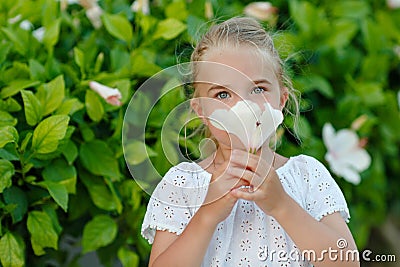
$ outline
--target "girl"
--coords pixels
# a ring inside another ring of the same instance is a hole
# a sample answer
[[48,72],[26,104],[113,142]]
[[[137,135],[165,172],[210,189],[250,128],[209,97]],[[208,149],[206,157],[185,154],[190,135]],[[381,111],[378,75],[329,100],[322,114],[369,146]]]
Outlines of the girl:
[[[198,43],[191,57],[195,93],[190,105],[204,123],[217,145],[215,153],[199,163],[183,162],[170,169],[156,188],[148,205],[142,228],[142,235],[153,243],[149,266],[267,266],[359,266],[357,250],[351,234],[346,224],[349,218],[349,212],[343,194],[324,166],[314,158],[303,155],[287,158],[277,154],[269,147],[270,136],[282,119],[281,112],[294,93],[283,71],[282,63],[267,32],[255,20],[247,18],[233,18],[211,28]],[[252,114],[257,117],[252,130],[245,125],[252,125]],[[239,126],[246,128],[242,133]],[[243,132],[250,138],[243,137]]]

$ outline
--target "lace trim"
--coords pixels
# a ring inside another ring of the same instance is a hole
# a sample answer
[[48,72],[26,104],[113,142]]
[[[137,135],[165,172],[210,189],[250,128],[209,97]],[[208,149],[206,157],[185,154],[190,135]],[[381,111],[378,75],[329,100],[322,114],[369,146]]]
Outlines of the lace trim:
[[347,207],[337,207],[320,213],[313,217],[319,221],[324,217],[328,215],[332,214],[336,212],[340,212],[341,215],[346,222],[347,223],[349,223],[350,219],[350,216],[349,211]]
[[174,228],[169,225],[168,226],[163,224],[149,224],[144,227],[142,227],[141,234],[149,243],[150,244],[152,244],[153,243],[155,234],[157,230],[163,231],[167,231],[174,234],[179,235],[181,234],[183,230]]

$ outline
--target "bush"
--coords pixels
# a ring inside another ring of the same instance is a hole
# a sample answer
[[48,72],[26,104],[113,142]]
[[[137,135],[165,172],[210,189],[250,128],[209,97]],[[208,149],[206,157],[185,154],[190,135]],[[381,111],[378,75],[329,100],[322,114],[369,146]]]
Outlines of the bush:
[[[67,5],[67,1],[42,0],[36,1],[1,1],[0,6],[0,116],[0,258],[2,266],[78,266],[84,257],[94,251],[104,266],[110,266],[119,261],[123,266],[145,266],[150,248],[140,236],[140,227],[149,196],[145,194],[132,178],[124,160],[121,142],[122,126],[126,107],[135,90],[148,78],[157,72],[176,63],[176,56],[181,54],[184,61],[190,47],[214,11],[218,19],[241,14],[246,3],[238,1],[154,1],[150,7],[151,15],[133,11],[128,0],[99,1],[103,14],[97,17],[88,11],[93,3],[89,1]],[[353,218],[350,225],[360,249],[366,245],[371,228],[382,223],[389,213],[399,217],[400,203],[398,198],[400,185],[397,177],[400,172],[399,156],[400,131],[398,91],[400,87],[399,77],[400,9],[389,9],[381,0],[336,2],[291,0],[273,2],[279,9],[279,18],[275,27],[281,31],[275,37],[276,44],[291,70],[295,86],[303,95],[302,107],[304,114],[301,120],[301,146],[287,130],[283,133],[280,150],[285,156],[304,152],[324,161],[325,147],[321,138],[322,125],[330,121],[337,129],[350,127],[353,122],[362,116],[362,125],[357,128],[357,133],[368,140],[367,150],[372,156],[372,163],[369,169],[362,173],[362,182],[356,186],[336,177],[347,198]],[[148,149],[162,174],[172,165],[164,157],[160,137],[162,122],[156,120],[149,124]],[[122,106],[112,106],[89,88],[89,82],[94,80],[119,89],[122,94]],[[161,101],[172,107],[185,100],[183,93]],[[142,153],[132,153],[130,161],[138,165],[144,161]],[[286,123],[290,129],[293,123],[287,118]]]

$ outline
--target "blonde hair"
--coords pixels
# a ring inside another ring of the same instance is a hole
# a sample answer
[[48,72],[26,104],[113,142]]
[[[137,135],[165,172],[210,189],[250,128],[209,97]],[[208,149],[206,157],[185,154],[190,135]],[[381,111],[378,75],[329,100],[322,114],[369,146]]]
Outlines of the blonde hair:
[[[279,83],[281,90],[286,87],[289,95],[288,100],[284,108],[284,113],[293,116],[293,122],[294,136],[298,138],[297,132],[297,127],[299,115],[299,95],[298,91],[294,89],[291,80],[285,70],[284,62],[280,57],[278,52],[275,48],[272,37],[262,26],[259,22],[252,18],[246,17],[235,17],[214,25],[204,34],[195,47],[191,55],[191,67],[192,81],[195,81],[198,73],[196,62],[202,61],[209,50],[216,48],[236,47],[245,45],[254,47],[263,56],[267,57],[268,62],[272,63],[274,71]],[[194,92],[192,97],[196,97],[196,88],[194,85]]]

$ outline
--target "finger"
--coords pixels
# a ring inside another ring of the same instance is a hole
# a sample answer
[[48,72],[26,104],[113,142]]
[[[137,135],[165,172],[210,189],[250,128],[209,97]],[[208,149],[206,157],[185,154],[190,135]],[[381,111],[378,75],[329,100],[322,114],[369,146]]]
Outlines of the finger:
[[238,198],[250,201],[254,201],[256,196],[255,197],[255,193],[252,188],[235,188],[237,189],[233,189],[230,193],[232,195],[236,198]]
[[228,169],[228,173],[233,176],[239,177],[244,180],[246,181],[255,188],[257,188],[263,183],[265,179],[268,179],[264,176],[261,176],[256,173],[255,173],[250,170],[245,170],[241,168],[237,167],[231,167]]
[[250,170],[246,169],[245,169],[242,167],[237,167],[231,166],[227,169],[227,173],[235,177],[237,177],[245,180],[249,183],[251,183],[252,180],[255,175],[255,173]]
[[238,150],[233,150],[231,157],[230,162],[232,165],[242,167],[245,169],[256,170],[259,161],[259,157],[257,156],[244,151]]

